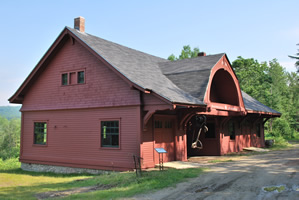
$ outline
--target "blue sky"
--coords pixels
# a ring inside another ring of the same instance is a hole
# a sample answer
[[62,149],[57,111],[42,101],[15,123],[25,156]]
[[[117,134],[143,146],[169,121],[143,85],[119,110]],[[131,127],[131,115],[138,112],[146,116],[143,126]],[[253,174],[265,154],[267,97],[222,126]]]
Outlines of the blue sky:
[[99,1],[56,0],[46,1],[34,0],[20,1],[4,1],[0,1],[0,21],[1,25],[0,38],[0,68],[2,72],[0,76],[0,105],[8,105],[7,99],[14,93],[38,62],[66,25],[73,28],[73,18],[83,16],[86,20],[86,32],[117,43],[154,55],[165,58],[172,54],[178,55],[184,45],[191,45],[192,48],[197,47],[208,54],[213,54],[226,52],[231,62],[239,56],[246,58],[254,58],[260,61],[268,61],[277,58],[281,65],[285,67],[287,71],[295,71],[294,61],[287,57],[296,53],[299,41],[299,11],[299,0],[255,0],[241,1],[235,0],[185,1],[168,0],[134,1],[129,0],[123,1],[119,0]]

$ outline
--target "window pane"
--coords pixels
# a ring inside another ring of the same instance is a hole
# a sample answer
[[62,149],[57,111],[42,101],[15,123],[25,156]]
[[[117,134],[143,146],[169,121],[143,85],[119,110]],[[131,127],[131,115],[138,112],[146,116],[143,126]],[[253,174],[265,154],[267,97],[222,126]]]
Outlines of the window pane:
[[68,74],[66,73],[64,74],[62,74],[62,85],[68,85]]
[[78,74],[78,80],[77,78],[78,82],[79,83],[84,83],[84,71],[79,71]]
[[41,144],[45,145],[47,141],[47,124],[45,123],[41,123],[37,122],[35,123],[34,124],[34,144]]
[[107,147],[111,146],[111,136],[110,135],[106,135],[106,138],[103,137],[102,140],[102,146],[104,147],[107,146],[105,147],[109,146]]
[[119,121],[102,121],[101,124],[101,146],[104,147],[119,147]]
[[112,135],[112,144],[113,146],[117,146],[118,148],[119,144],[119,136],[117,135]]

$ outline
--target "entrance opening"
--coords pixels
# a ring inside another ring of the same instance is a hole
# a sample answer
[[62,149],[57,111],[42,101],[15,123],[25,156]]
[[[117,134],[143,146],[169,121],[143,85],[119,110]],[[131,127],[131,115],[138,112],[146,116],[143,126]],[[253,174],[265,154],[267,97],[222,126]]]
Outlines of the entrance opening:
[[227,104],[238,106],[239,106],[239,102],[237,90],[236,86],[230,74],[226,71],[222,69],[220,69],[215,73],[211,86],[210,97],[210,101],[213,102]]
[[216,123],[216,118],[214,117],[207,117],[206,125],[208,129],[208,131],[206,132],[202,131],[200,135],[199,139],[201,142],[203,147],[202,149],[196,148],[192,148],[192,144],[196,139],[197,136],[200,129],[200,126],[196,125],[196,116],[193,116],[189,121],[187,124],[186,130],[187,138],[187,155],[188,157],[195,156],[213,156],[220,155],[218,146],[219,144],[219,137],[216,131],[217,130]]

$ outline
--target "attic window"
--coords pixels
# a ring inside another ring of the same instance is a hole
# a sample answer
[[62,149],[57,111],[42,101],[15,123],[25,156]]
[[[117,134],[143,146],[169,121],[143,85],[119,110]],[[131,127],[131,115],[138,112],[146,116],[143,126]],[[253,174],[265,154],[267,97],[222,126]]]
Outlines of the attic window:
[[68,85],[68,75],[69,74],[66,73],[62,74],[62,85]]
[[84,81],[85,78],[84,75],[84,71],[79,71],[77,74],[77,83],[80,84],[84,83],[85,79]]
[[68,85],[84,84],[85,82],[85,70],[77,70],[79,71],[74,71],[62,73],[61,78],[61,83],[63,86]]

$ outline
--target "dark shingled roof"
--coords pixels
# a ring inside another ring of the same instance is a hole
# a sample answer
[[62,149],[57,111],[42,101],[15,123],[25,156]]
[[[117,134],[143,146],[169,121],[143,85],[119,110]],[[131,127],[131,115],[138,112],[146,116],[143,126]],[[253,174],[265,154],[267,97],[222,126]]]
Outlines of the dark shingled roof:
[[259,111],[271,113],[281,114],[281,113],[263,104],[246,93],[242,91],[241,90],[242,94],[244,103],[246,110],[257,111]]
[[[196,58],[174,61],[170,61],[135,50],[97,37],[68,27],[66,28],[74,34],[94,51],[109,63],[124,76],[133,83],[144,89],[153,91],[162,97],[173,103],[178,103],[198,105],[205,105],[203,101],[208,83],[211,70],[221,58],[225,55],[224,53],[212,55],[196,57]],[[244,92],[242,92],[244,102],[246,110],[259,111],[280,114],[280,113],[264,105]]]
[[225,54],[221,52],[221,54],[210,55],[206,56],[202,56],[190,59],[179,60],[177,61],[160,63],[160,67],[162,70],[163,74],[167,76],[170,80],[180,88],[195,97],[203,101],[208,83],[211,70],[215,65]]
[[117,70],[132,82],[137,85],[145,89],[149,89],[171,102],[174,103],[192,104],[199,105],[205,105],[202,101],[194,97],[187,92],[181,89],[165,76],[161,71],[159,67],[158,63],[169,62],[168,60],[153,56],[130,48],[111,42],[89,34],[81,32],[71,28],[67,27],[68,29],[86,44],[94,51],[103,58],[109,63]]

